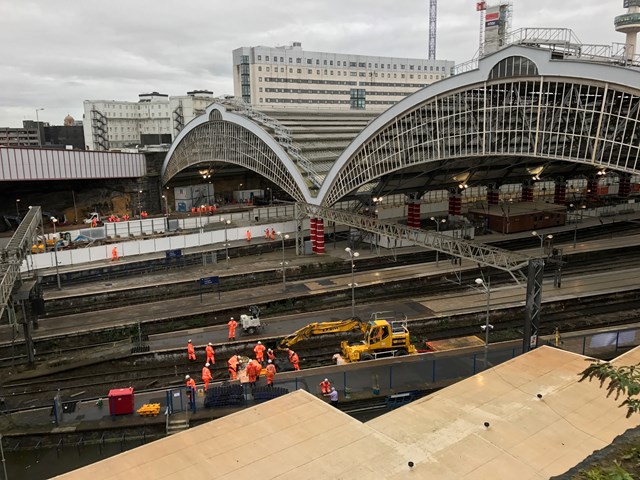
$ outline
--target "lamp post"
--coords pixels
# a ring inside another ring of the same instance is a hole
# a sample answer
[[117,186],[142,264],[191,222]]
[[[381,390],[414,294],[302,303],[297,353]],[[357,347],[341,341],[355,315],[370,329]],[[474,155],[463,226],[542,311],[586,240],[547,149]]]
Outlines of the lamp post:
[[488,368],[488,355],[489,335],[489,331],[494,327],[489,323],[490,315],[490,297],[491,293],[490,284],[490,280],[488,276],[486,283],[482,278],[478,278],[474,281],[478,286],[482,288],[486,295],[486,314],[485,325],[481,327],[484,331],[485,335],[484,354],[484,359],[485,369]]
[[141,200],[141,196],[143,192],[142,190],[138,190],[138,214],[140,217],[141,219],[142,207]]
[[283,233],[279,231],[275,233],[280,237],[282,244],[282,272],[283,284],[283,288],[286,292],[286,271],[285,252],[285,240],[290,238],[288,234],[283,234]]
[[227,229],[228,225],[232,222],[230,220],[226,220],[223,218],[221,218],[221,222],[222,221],[224,225],[225,245],[225,255],[226,267],[228,270],[229,266],[229,258],[228,249],[229,243],[228,245]]
[[38,136],[38,146],[41,146],[41,140],[40,129],[39,116],[38,112],[44,110],[44,108],[36,108],[35,110],[36,116],[36,120]]
[[352,318],[355,318],[355,286],[356,286],[354,274],[354,266],[355,268],[354,259],[359,257],[359,253],[354,251],[349,247],[346,247],[345,250],[349,255],[351,263],[351,285],[350,283],[352,294]]
[[539,234],[535,231],[531,231],[532,235],[538,237],[540,240],[540,247],[543,252],[544,250],[544,240],[546,239],[550,240],[553,239],[553,235],[549,234],[545,236],[544,234]]
[[[438,235],[439,233],[439,228],[441,223],[444,224],[447,220],[443,218],[444,219],[437,219],[434,217],[430,217],[430,220],[435,222]],[[439,267],[439,250],[436,250],[436,267]]]
[[58,221],[56,217],[51,217],[50,219],[53,225],[53,231],[54,239],[53,237],[54,245],[54,255],[56,274],[57,286],[58,290],[61,290],[61,284],[59,272],[59,268],[57,254],[57,250],[58,242],[56,236],[56,228],[55,228],[57,221]]
[[22,201],[18,198],[17,200],[16,198],[16,212],[18,217],[20,217],[19,206],[19,202]]

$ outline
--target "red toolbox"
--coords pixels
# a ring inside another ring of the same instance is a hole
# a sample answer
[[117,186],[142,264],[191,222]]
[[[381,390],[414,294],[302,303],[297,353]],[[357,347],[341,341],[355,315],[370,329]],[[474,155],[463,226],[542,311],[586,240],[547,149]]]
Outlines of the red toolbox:
[[121,415],[132,414],[134,411],[134,396],[133,387],[128,388],[114,389],[110,390],[108,395],[109,403],[109,411],[110,415]]

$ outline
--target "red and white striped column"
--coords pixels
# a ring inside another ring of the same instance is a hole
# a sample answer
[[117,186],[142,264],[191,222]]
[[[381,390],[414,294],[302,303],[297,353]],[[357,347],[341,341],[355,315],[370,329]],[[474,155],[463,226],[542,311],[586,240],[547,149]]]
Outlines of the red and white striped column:
[[324,235],[324,220],[319,218],[316,221],[316,238],[315,236],[316,244],[316,253],[322,256],[325,252],[325,248],[324,244],[325,240]]
[[310,238],[312,246],[312,252],[317,252],[316,233],[317,235],[317,220],[315,217],[311,217],[310,220]]

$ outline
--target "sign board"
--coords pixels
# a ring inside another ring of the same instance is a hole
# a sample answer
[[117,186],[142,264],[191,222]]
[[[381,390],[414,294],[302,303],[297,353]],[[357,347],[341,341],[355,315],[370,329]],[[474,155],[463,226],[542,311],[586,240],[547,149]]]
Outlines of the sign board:
[[200,279],[200,285],[204,286],[207,285],[212,285],[219,284],[219,276],[212,276],[210,277],[204,277]]
[[167,259],[172,258],[177,258],[182,256],[182,250],[180,249],[173,249],[175,250],[170,250],[166,251],[166,257]]

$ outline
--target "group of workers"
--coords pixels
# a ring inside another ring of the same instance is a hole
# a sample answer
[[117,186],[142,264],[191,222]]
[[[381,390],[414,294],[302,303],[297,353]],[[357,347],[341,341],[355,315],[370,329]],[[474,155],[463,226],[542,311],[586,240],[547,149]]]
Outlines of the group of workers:
[[276,233],[273,227],[270,231],[269,228],[266,228],[265,231],[265,240],[275,240],[275,237]]
[[[264,372],[268,387],[272,387],[277,370],[275,364],[276,357],[275,352],[258,341],[253,350],[256,357],[248,362],[245,368],[248,383],[253,388]],[[205,348],[206,362],[202,370],[202,379],[204,383],[205,392],[213,378],[209,367],[215,363],[215,352],[212,344],[210,341]],[[338,393],[326,377],[319,385],[322,396],[329,397],[331,405],[338,406]],[[227,363],[230,380],[237,380],[239,368],[243,362],[240,355],[236,353],[231,356]],[[288,358],[295,371],[299,371],[299,357],[290,347],[287,351]],[[187,355],[189,361],[197,361],[195,348],[190,338],[187,345]],[[194,392],[196,387],[194,379],[186,374],[185,378],[187,389]],[[235,329],[237,325],[233,317],[229,323],[229,339],[235,339]],[[232,322],[236,324],[232,329]],[[265,353],[267,358],[265,363]]]
[[[121,221],[124,222],[129,221],[131,217],[129,215],[125,214],[121,217],[117,215],[112,214],[105,220],[108,222],[116,223]],[[141,211],[140,214],[140,218],[144,219],[148,217],[148,213],[145,211]],[[97,219],[95,216],[92,221],[92,225],[94,228],[97,224]]]

